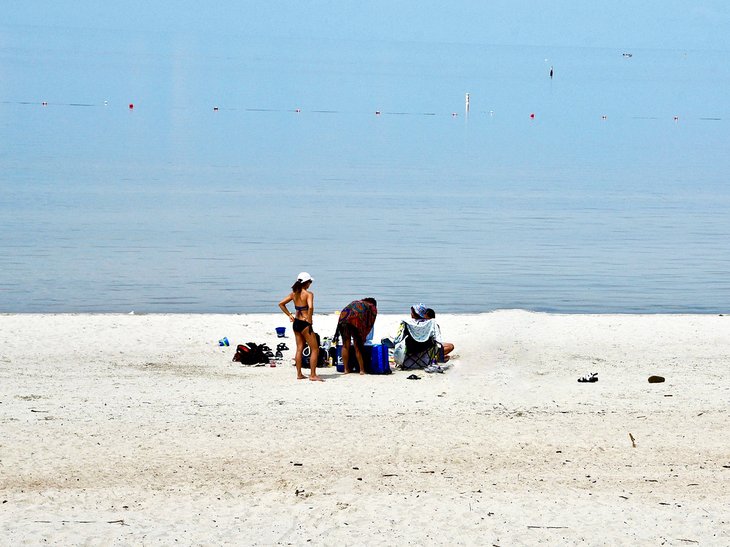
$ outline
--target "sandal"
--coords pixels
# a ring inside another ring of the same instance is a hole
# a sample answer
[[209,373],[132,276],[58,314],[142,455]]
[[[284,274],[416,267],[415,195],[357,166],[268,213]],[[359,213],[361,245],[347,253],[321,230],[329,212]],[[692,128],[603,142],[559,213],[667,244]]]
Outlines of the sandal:
[[277,346],[277,351],[284,351],[289,350],[289,349],[285,343],[279,343]]
[[577,381],[583,383],[590,383],[597,382],[598,380],[598,373],[589,373],[579,378]]

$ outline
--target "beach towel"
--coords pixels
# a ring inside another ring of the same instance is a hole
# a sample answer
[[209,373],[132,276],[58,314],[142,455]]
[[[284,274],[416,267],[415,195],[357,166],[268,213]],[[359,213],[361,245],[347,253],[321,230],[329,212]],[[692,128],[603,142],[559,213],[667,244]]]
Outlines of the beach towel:
[[440,329],[435,319],[427,319],[429,320],[407,318],[409,319],[402,320],[398,333],[394,341],[395,345],[407,336],[409,336],[416,341],[421,343],[433,340],[441,346],[443,343]]

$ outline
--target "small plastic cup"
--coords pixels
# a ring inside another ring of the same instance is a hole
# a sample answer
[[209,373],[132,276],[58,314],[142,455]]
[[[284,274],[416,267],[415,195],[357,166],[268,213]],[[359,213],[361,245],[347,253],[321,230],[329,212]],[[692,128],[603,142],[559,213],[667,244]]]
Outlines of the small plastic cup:
[[277,327],[275,328],[277,336],[277,337],[282,338],[284,338],[286,329],[285,327]]

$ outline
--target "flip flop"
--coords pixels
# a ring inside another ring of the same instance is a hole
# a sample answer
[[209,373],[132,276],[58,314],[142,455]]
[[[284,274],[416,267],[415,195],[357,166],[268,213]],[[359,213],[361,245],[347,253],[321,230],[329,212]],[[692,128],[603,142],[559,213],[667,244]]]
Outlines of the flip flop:
[[421,379],[420,377],[414,374],[411,374],[411,375],[407,377],[407,379],[412,380],[417,380]]
[[279,343],[277,346],[277,351],[282,351],[289,350],[289,349],[285,343]]
[[590,383],[597,382],[598,380],[598,373],[589,373],[579,378],[577,381],[583,383]]

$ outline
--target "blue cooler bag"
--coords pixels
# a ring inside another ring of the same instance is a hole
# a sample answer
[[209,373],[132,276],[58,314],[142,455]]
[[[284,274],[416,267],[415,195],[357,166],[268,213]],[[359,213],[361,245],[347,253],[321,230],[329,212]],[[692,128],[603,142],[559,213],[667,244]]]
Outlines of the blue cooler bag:
[[367,372],[371,374],[391,374],[389,363],[388,346],[381,344],[376,344],[372,346],[371,355],[370,366]]
[[[367,374],[392,374],[389,364],[388,357],[388,347],[381,344],[375,345],[365,345],[364,348],[363,358]],[[349,367],[352,372],[359,372],[359,367],[354,349],[355,348],[351,348],[349,356]],[[342,363],[342,346],[338,344],[337,351],[338,361],[336,367],[339,372],[344,372],[344,367]]]

